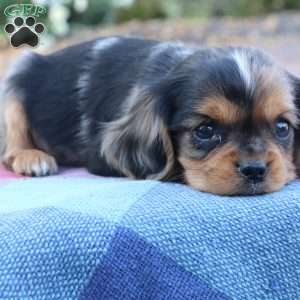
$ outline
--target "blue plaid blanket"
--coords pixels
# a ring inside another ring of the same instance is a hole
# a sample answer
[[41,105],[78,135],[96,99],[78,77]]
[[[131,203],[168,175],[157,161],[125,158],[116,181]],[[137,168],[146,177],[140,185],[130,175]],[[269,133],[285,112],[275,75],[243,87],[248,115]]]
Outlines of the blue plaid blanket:
[[112,300],[116,299],[175,300],[199,299],[204,300],[246,299],[253,300],[300,300],[300,182],[294,182],[278,193],[254,197],[221,197],[198,192],[183,185],[144,181],[116,180],[64,174],[59,176],[39,179],[19,179],[3,178],[0,189],[0,299],[71,299]]

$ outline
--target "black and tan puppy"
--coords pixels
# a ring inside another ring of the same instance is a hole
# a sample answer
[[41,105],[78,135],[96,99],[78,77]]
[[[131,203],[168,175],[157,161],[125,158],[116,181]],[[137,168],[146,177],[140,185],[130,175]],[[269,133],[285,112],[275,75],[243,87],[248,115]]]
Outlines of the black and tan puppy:
[[65,165],[86,166],[91,172],[106,176],[123,176],[163,180],[180,180],[200,190],[220,194],[254,194],[275,191],[296,177],[297,157],[296,141],[298,117],[297,104],[300,84],[297,79],[280,68],[265,54],[253,48],[236,47],[204,49],[189,48],[177,43],[168,43],[132,38],[110,37],[85,43],[45,56],[31,53],[23,57],[8,74],[1,106],[5,130],[3,160],[7,167],[20,174],[41,176],[57,172],[57,164]]

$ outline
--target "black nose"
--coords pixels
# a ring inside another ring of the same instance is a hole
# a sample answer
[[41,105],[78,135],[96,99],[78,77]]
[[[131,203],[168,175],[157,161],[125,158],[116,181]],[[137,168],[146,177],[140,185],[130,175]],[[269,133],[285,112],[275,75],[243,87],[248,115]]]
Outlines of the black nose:
[[239,170],[241,174],[247,178],[247,180],[254,182],[259,182],[263,181],[266,171],[266,164],[264,161],[258,160],[249,160],[245,161],[241,161],[239,165]]

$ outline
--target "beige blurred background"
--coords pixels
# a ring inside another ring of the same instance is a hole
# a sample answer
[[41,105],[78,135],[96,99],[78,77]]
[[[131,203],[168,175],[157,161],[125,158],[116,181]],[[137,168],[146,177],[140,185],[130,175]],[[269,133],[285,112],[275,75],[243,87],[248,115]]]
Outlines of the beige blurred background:
[[[165,40],[180,40],[192,45],[207,46],[238,45],[250,45],[262,48],[269,52],[288,70],[300,76],[300,0],[236,0],[213,1],[195,0],[167,0],[163,1],[153,0],[60,0],[22,1],[1,0],[0,5],[1,12],[0,23],[0,79],[3,77],[10,63],[25,50],[31,50],[44,53],[99,36],[118,35],[128,35]],[[14,48],[10,45],[8,37],[2,28],[11,20],[3,15],[3,11],[10,4],[23,4],[28,3],[42,5],[47,8],[47,14],[37,20],[45,24],[47,31],[41,35],[39,48],[34,49],[27,47]]]

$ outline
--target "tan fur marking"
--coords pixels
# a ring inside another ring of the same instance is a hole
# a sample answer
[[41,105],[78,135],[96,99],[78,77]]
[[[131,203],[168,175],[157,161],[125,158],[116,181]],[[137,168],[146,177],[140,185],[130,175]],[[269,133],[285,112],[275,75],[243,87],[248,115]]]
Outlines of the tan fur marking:
[[3,160],[4,165],[8,168],[19,174],[26,175],[43,176],[57,172],[57,167],[55,159],[51,156],[41,151],[36,149],[31,140],[26,115],[20,101],[15,97],[9,97],[6,101],[4,112],[4,118],[6,133],[6,148]]
[[212,153],[206,158],[202,160],[191,159],[184,157],[179,157],[180,162],[184,168],[184,174],[186,182],[190,185],[202,191],[218,194],[229,195],[239,192],[240,188],[240,177],[235,168],[235,162],[238,161],[238,150],[232,145],[225,145],[222,149],[218,149]]
[[262,70],[260,78],[261,78],[260,83],[255,96],[256,100],[253,115],[255,120],[260,121],[258,120],[273,122],[280,116],[285,113],[285,117],[295,126],[297,122],[296,110],[290,86],[284,79],[285,78],[274,70],[268,70]]
[[20,102],[14,97],[11,97],[7,100],[5,108],[4,117],[6,129],[6,150],[10,152],[15,150],[22,149],[28,149],[32,148],[32,143],[29,137],[29,131],[26,116],[23,108]]
[[284,95],[276,94],[271,94],[263,99],[259,100],[255,108],[253,115],[255,120],[259,121],[262,120],[266,120],[272,123],[276,120],[279,116],[287,118],[292,124],[297,125],[297,118],[295,112],[296,110],[294,104],[290,101],[286,101],[288,100]]
[[[193,187],[202,191],[208,192],[216,194],[227,195],[241,194],[248,193],[247,188],[243,179],[236,166],[240,159],[241,159],[239,151],[234,145],[227,144],[220,149],[216,149],[205,158],[199,160],[186,157],[187,156],[180,156],[179,161],[184,169],[184,176],[187,183]],[[296,178],[295,168],[292,159],[292,153],[287,153],[281,150],[280,147],[275,144],[270,142],[267,152],[260,157],[255,158],[265,160],[268,165],[268,171],[265,184],[264,183],[262,192],[271,192],[279,190],[281,188],[288,182]]]
[[51,156],[39,150],[33,149],[28,149],[26,150],[22,150],[11,152],[5,161],[9,164],[9,166],[15,173],[23,175],[44,176],[58,172],[57,171],[57,167],[55,159]]
[[265,192],[271,192],[276,191],[280,189],[287,183],[292,180],[296,179],[296,172],[295,167],[293,163],[293,157],[292,153],[287,153],[283,151],[275,144],[270,142],[268,148],[266,155],[268,164],[270,165],[270,170],[268,176],[267,176]]
[[214,97],[205,99],[200,105],[197,109],[197,112],[217,121],[224,124],[231,124],[235,123],[239,121],[243,118],[244,114],[240,107],[228,100],[224,97],[220,96],[221,97]]

